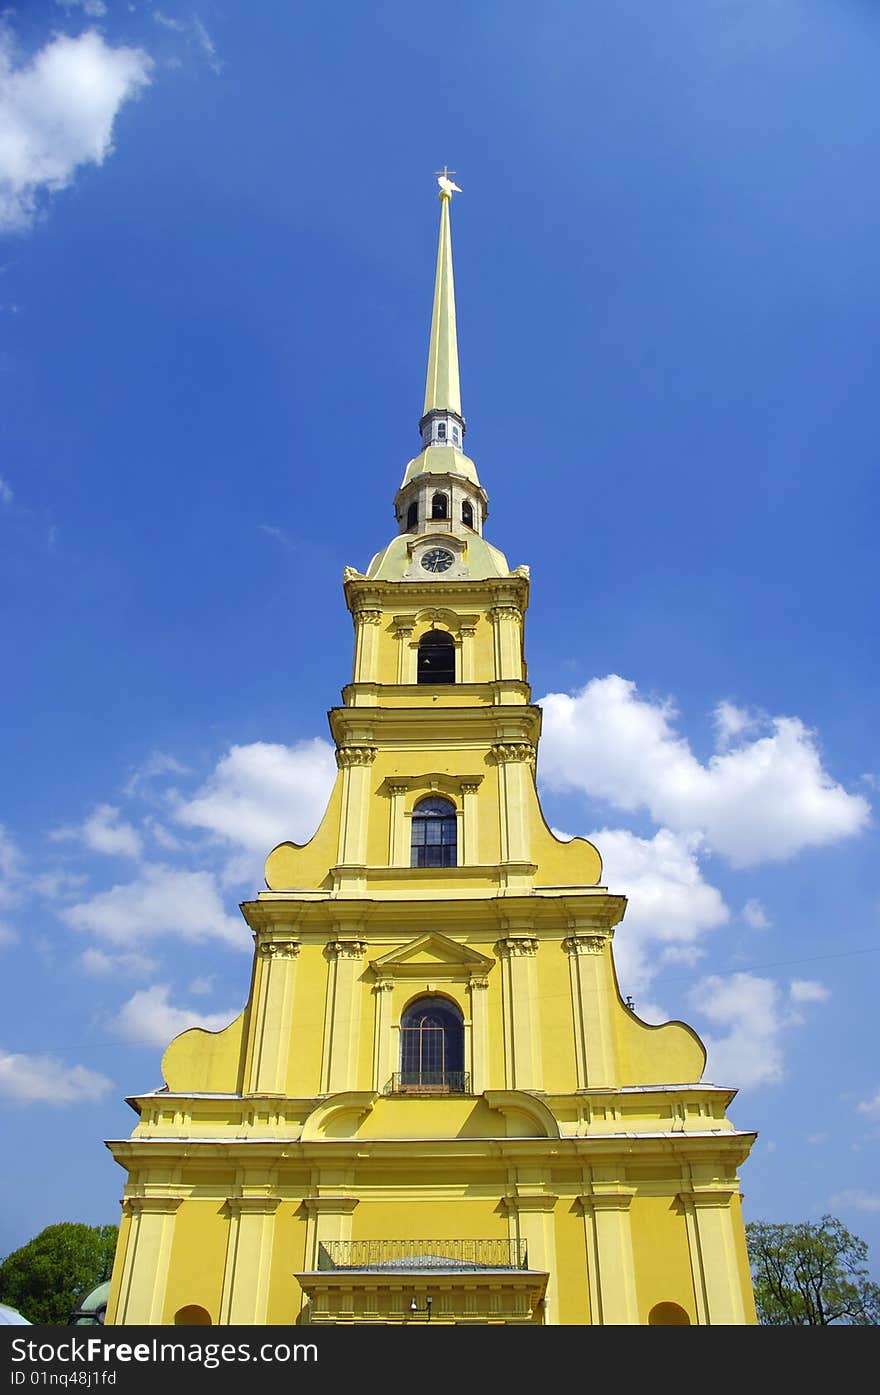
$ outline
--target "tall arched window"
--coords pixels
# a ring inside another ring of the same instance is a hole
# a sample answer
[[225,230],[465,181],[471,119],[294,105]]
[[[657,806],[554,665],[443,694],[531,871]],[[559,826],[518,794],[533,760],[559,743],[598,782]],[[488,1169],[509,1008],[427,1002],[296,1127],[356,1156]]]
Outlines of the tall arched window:
[[433,495],[431,505],[431,517],[434,519],[446,519],[448,516],[448,501],[447,496],[443,493],[438,492]]
[[437,996],[424,996],[408,1006],[401,1020],[401,1052],[399,1085],[403,1089],[448,1093],[464,1093],[468,1090],[464,1068],[464,1030],[462,1014],[455,1004]]
[[449,867],[457,865],[457,822],[455,805],[449,800],[441,797],[430,796],[421,800],[414,808],[412,818],[411,849],[411,867]]
[[448,632],[440,630],[428,630],[419,641],[417,664],[417,683],[448,684],[455,682],[455,646],[453,638]]
[[467,526],[473,528],[474,524],[474,517],[473,508],[470,502],[466,500],[462,502],[461,511],[462,522]]
[[418,522],[418,501],[413,501],[408,507],[406,518],[406,526],[407,530],[414,528]]

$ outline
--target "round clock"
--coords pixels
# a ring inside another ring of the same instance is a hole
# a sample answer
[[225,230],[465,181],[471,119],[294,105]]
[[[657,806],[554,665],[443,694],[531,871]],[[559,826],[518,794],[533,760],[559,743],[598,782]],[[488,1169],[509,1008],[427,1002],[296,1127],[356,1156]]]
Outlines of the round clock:
[[446,571],[454,562],[454,555],[448,550],[441,548],[435,548],[424,553],[420,560],[423,568],[434,573]]

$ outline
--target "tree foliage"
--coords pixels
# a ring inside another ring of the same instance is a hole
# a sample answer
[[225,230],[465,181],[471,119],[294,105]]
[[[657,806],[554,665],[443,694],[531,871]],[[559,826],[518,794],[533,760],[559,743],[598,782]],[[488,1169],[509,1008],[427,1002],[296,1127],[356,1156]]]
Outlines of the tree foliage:
[[95,1226],[67,1222],[48,1226],[25,1245],[7,1256],[0,1264],[0,1301],[14,1307],[34,1325],[66,1325],[80,1299],[110,1277],[119,1228],[114,1225]]
[[746,1224],[746,1233],[759,1322],[765,1325],[880,1325],[880,1287],[870,1280],[867,1268],[867,1244],[849,1232],[837,1218],[825,1214],[818,1223],[774,1224],[759,1222]]

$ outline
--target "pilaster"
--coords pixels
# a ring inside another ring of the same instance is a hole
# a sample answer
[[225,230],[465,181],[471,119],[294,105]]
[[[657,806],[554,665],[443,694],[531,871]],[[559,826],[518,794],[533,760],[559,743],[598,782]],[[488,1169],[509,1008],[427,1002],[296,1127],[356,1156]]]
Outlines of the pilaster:
[[163,1323],[165,1299],[175,1217],[183,1197],[163,1196],[127,1197],[123,1202],[123,1213],[130,1219],[116,1319],[116,1324],[159,1325]]
[[738,1270],[731,1201],[736,1192],[735,1187],[696,1187],[678,1193],[685,1214],[698,1321],[702,1325],[740,1325],[746,1322],[741,1283]]
[[266,1323],[275,1216],[281,1197],[261,1195],[228,1198],[226,1203],[229,1225],[220,1314],[221,1324],[262,1325]]
[[572,1013],[578,1088],[613,1087],[617,1082],[617,1053],[611,1014],[616,996],[612,985],[608,960],[610,953],[610,936],[578,932],[567,937],[562,944],[569,961]]
[[590,1285],[591,1316],[593,1325],[638,1325],[639,1320],[632,1240],[630,1209],[635,1189],[612,1183],[602,1184],[596,1183],[590,1193],[577,1198],[583,1210]]
[[301,944],[297,939],[258,936],[248,1052],[245,1070],[245,1094],[284,1094],[286,1090],[290,1043],[293,1029],[292,1015],[296,970]]
[[497,942],[496,951],[501,962],[502,976],[502,1003],[504,1027],[505,1081],[508,1089],[540,1089],[542,1085],[542,1069],[540,1045],[540,1024],[538,1019],[537,964],[538,940],[527,935],[513,934]]
[[361,995],[358,982],[361,966],[367,947],[366,942],[358,939],[337,939],[327,944],[328,973],[321,1089],[324,1094],[357,1089],[358,1050],[360,1030]]

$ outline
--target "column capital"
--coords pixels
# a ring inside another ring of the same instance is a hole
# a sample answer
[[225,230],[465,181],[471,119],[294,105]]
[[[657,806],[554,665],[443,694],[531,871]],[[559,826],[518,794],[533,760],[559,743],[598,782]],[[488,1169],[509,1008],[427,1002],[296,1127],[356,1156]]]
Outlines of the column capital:
[[173,1215],[177,1210],[184,1200],[181,1196],[138,1196],[124,1197],[122,1203],[123,1211],[128,1215],[145,1214],[160,1214]]
[[547,1193],[536,1193],[502,1197],[502,1203],[509,1212],[514,1214],[533,1213],[552,1213],[559,1199],[558,1195]]
[[561,946],[567,955],[601,954],[610,937],[598,935],[575,934],[564,939]]
[[504,959],[519,957],[533,957],[537,954],[539,943],[538,939],[530,937],[513,936],[499,940],[496,945],[496,949],[500,957]]
[[348,1215],[352,1213],[359,1203],[359,1198],[339,1196],[304,1197],[301,1203],[308,1213],[314,1215],[326,1214],[337,1215]]
[[490,608],[489,615],[492,622],[496,624],[502,620],[508,620],[513,619],[518,620],[522,620],[522,611],[518,606],[511,604],[499,604]]
[[357,609],[353,613],[353,618],[356,625],[379,625],[381,621],[382,613],[380,609],[369,607],[362,607]]
[[281,1202],[281,1197],[261,1195],[259,1196],[247,1196],[227,1197],[225,1204],[231,1214],[238,1215],[254,1214],[263,1215],[269,1215],[274,1214]]
[[301,942],[297,940],[262,940],[257,943],[257,951],[260,956],[270,959],[276,958],[283,959],[290,959],[298,956],[301,949]]
[[359,959],[364,957],[368,947],[366,942],[361,940],[336,940],[328,942],[327,951],[339,959]]
[[536,752],[535,747],[531,742],[517,741],[516,742],[494,743],[489,750],[496,763],[520,762],[534,764],[536,760]]
[[697,1207],[728,1207],[734,1196],[740,1194],[737,1185],[726,1186],[686,1189],[681,1190],[677,1195],[677,1199],[683,1203],[689,1203]]
[[377,748],[372,746],[346,746],[337,748],[336,753],[336,761],[338,768],[342,769],[357,766],[370,766],[376,760]]
[[614,1190],[602,1191],[580,1195],[576,1199],[585,1211],[597,1211],[606,1210],[629,1211],[636,1189],[619,1187]]

